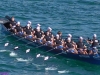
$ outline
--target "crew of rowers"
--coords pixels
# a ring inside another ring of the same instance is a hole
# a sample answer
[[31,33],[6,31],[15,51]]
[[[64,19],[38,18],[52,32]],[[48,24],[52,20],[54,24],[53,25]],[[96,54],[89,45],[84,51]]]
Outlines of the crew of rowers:
[[42,31],[41,26],[40,24],[37,24],[37,26],[34,30],[31,26],[31,22],[29,20],[27,26],[23,27],[20,25],[20,22],[16,22],[14,19],[14,17],[12,17],[10,24],[11,31],[15,34],[21,36],[22,36],[32,41],[35,41],[42,44],[53,47],[54,48],[61,49],[59,50],[64,50],[64,51],[76,54],[80,53],[81,54],[86,54],[86,55],[90,54],[88,55],[93,54],[98,54],[98,51],[97,46],[99,45],[99,41],[97,39],[97,35],[95,34],[94,33],[93,38],[91,41],[90,39],[86,40],[88,44],[89,44],[91,45],[89,49],[87,47],[83,42],[83,37],[79,37],[79,38],[78,42],[75,43],[72,39],[72,35],[70,34],[67,35],[67,38],[63,39],[62,38],[62,32],[60,31],[59,30],[55,37],[52,33],[52,30],[49,26],[46,32]]

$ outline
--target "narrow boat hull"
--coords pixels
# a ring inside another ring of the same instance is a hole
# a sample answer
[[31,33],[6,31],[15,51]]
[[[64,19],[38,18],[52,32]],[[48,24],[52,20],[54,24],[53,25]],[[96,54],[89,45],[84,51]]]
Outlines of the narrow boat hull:
[[[59,53],[61,53],[58,55],[65,57],[65,58],[69,58],[82,61],[87,62],[93,64],[100,65],[100,57],[96,57],[92,55],[85,55],[77,54],[67,53],[61,50],[55,49],[54,49],[51,51],[48,50],[52,49],[52,47],[44,46],[46,45],[43,46],[41,46],[41,44],[34,42],[28,45],[31,45],[33,48],[36,47],[40,46],[42,47],[38,47],[41,49],[39,50],[48,51],[50,52],[55,54],[55,55]],[[2,28],[1,31],[6,34],[9,35],[10,35],[15,38],[18,39],[22,38],[20,37],[15,35],[11,35],[12,33],[11,32],[7,30],[6,26],[8,23],[4,24],[2,24]],[[26,39],[21,39],[20,41],[27,43],[32,42],[30,40]],[[100,55],[100,54],[99,53],[99,55]],[[34,47],[33,47],[33,46],[34,46]]]

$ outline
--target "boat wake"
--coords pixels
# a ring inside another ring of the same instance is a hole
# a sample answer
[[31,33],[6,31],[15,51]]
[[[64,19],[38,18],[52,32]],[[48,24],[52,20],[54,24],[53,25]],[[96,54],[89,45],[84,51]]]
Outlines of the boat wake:
[[17,54],[16,53],[12,51],[9,55],[12,57],[17,57]]
[[62,71],[58,71],[59,74],[65,73],[69,73],[69,71],[63,70]]
[[45,70],[57,70],[57,68],[55,67],[49,67],[45,68]]

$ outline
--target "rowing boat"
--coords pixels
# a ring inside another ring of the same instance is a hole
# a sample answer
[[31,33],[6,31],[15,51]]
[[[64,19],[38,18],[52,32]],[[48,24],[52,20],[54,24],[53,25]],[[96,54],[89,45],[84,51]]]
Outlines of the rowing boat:
[[[93,64],[100,65],[100,57],[97,57],[93,55],[86,55],[80,54],[76,54],[65,52],[61,50],[57,49],[54,49],[49,52],[56,54],[54,55],[58,54],[61,56],[66,57],[64,58],[69,58],[82,61],[87,62]],[[6,22],[1,24],[2,26],[2,27],[1,31],[7,35],[10,35],[13,37],[17,39],[23,38],[22,37],[15,35],[11,35],[12,34],[13,33],[8,30],[8,26],[10,23],[10,17],[5,17],[5,20],[9,20],[7,21]],[[40,50],[47,51],[53,48],[45,45],[42,46],[40,45],[42,44],[36,43],[38,42],[34,42],[29,44],[30,45],[33,47],[33,46],[36,47],[37,47],[40,46],[39,49],[40,47]],[[26,39],[21,39],[20,41],[27,43],[32,42],[30,40]],[[59,54],[59,53],[60,53],[61,54]],[[100,53],[99,54],[100,56]]]

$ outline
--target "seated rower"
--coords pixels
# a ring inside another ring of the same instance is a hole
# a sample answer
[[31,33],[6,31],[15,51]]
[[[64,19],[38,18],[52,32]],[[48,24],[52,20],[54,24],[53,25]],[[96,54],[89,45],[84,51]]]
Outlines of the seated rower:
[[73,35],[69,34],[68,33],[67,38],[71,38],[72,41],[72,36]]
[[40,29],[40,27],[37,27],[34,34],[37,42],[43,44],[43,41],[44,35]]
[[97,35],[95,34],[93,35],[93,39],[91,40],[86,41],[90,44],[91,44],[89,51],[89,54],[97,54],[98,53],[98,49],[97,48],[99,44],[99,40],[97,40]]
[[80,54],[89,54],[87,52],[87,48],[84,44],[83,41],[83,37],[80,37],[78,42],[76,43],[77,45],[77,49]]
[[30,26],[27,26],[25,30],[26,34],[26,38],[33,41],[35,38],[31,29],[30,30]]
[[49,31],[45,32],[44,41],[45,44],[52,47],[53,46],[53,42],[52,37],[51,37],[49,32],[47,32]]
[[[76,43],[72,40],[72,36],[73,35],[69,34],[68,33],[67,38],[66,37],[64,41],[66,41],[68,40],[69,37],[71,39],[71,43],[72,43],[75,49],[76,49]],[[65,43],[66,43],[67,42],[65,42]]]
[[67,51],[68,52],[76,54],[78,54],[78,53],[72,41],[71,42],[71,38],[67,38],[66,40],[65,38],[65,43]]
[[28,21],[27,25],[24,27],[24,31],[28,26],[30,30],[33,31],[33,29],[31,25],[32,24],[31,21]]
[[52,32],[52,28],[50,27],[49,26],[47,31],[49,32],[49,36],[52,38],[54,38],[54,36]]
[[59,36],[58,34],[57,34],[54,40],[54,44],[56,48],[57,46],[57,49],[63,50],[64,47],[62,41]]
[[44,33],[41,28],[41,25],[39,24],[36,25],[38,26],[34,29],[35,33],[37,31],[37,27],[40,27],[40,31],[43,33]]
[[20,23],[19,21],[16,25],[15,30],[14,28],[15,34],[18,34],[19,35],[22,30],[22,26],[21,28]]
[[52,28],[48,27],[48,30],[44,32],[45,37],[47,35],[47,31],[48,32],[51,39],[52,41],[54,39],[54,35],[52,33]]
[[62,39],[62,33],[63,32],[59,31],[56,33],[59,35],[59,39],[63,40]]

